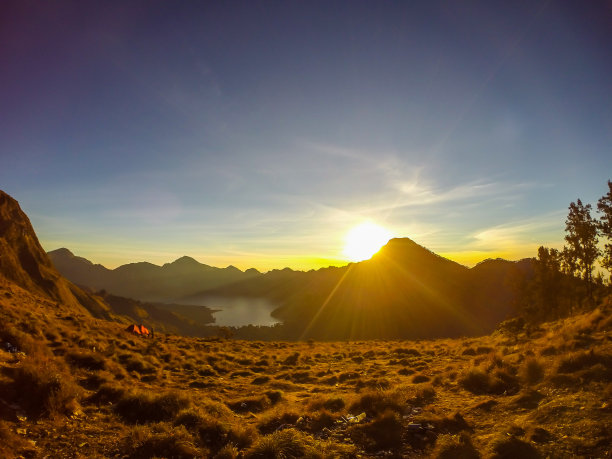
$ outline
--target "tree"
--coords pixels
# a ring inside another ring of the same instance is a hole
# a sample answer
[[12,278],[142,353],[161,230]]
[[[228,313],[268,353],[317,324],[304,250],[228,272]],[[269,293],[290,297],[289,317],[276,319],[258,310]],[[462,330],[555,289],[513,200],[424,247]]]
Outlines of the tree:
[[535,277],[535,290],[536,300],[540,309],[540,314],[544,317],[548,318],[552,317],[554,318],[558,317],[560,310],[560,299],[562,291],[561,254],[557,249],[551,249],[541,246],[538,250],[538,257],[535,261],[534,265]]
[[576,262],[577,269],[586,285],[589,300],[593,303],[592,275],[595,262],[600,254],[600,250],[597,246],[598,240],[598,223],[591,215],[591,204],[583,205],[579,198],[576,203],[572,202],[569,207],[569,213],[566,222],[566,234],[565,239],[568,244],[568,253]]
[[579,280],[576,276],[578,269],[577,261],[572,249],[571,251],[566,245],[561,253],[561,268],[566,280],[566,286],[565,290],[569,304],[569,309],[571,310],[576,301],[576,299],[580,289],[578,285]]
[[605,237],[609,241],[605,245],[601,265],[610,272],[610,279],[612,283],[612,181],[607,181],[609,190],[607,194],[601,197],[597,203],[598,211],[601,215],[600,220],[598,225],[601,235]]

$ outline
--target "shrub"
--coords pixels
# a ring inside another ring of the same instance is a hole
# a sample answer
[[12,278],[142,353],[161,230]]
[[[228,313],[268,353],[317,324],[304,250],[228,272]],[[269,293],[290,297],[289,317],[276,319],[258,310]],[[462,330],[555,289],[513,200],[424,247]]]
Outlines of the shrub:
[[249,426],[243,427],[232,427],[228,422],[224,422],[209,415],[192,410],[180,413],[173,424],[177,425],[181,425],[198,437],[202,445],[214,452],[222,450],[224,446],[231,444],[240,448],[244,448],[250,446],[253,440],[257,435],[255,429]]
[[557,348],[555,346],[551,345],[545,347],[540,350],[540,355],[543,356],[549,356],[557,354],[559,352]]
[[404,376],[408,376],[414,374],[415,372],[413,369],[409,368],[403,368],[399,370],[398,369],[398,374]]
[[33,339],[30,333],[24,333],[23,331],[19,330],[12,326],[4,324],[0,330],[0,341],[5,342],[9,342],[20,351],[24,352],[29,356],[33,355],[46,354],[46,348],[41,345],[39,341]]
[[125,354],[120,356],[120,360],[128,371],[134,371],[141,374],[152,374],[157,372],[157,367],[152,364],[148,361],[144,359],[141,355],[135,353],[131,354]]
[[293,382],[298,383],[309,383],[314,381],[314,379],[309,371],[296,371],[290,375],[290,378]]
[[556,374],[558,375],[553,375],[549,377],[550,383],[558,387],[574,387],[578,386],[581,382],[580,378],[576,376],[568,374]]
[[491,456],[492,459],[513,459],[517,458],[526,459],[538,459],[541,457],[536,448],[530,444],[515,437],[510,437],[504,436],[493,442],[492,448],[493,452]]
[[263,434],[269,434],[275,432],[279,427],[284,426],[294,425],[301,416],[297,412],[291,411],[283,411],[276,409],[265,417],[261,419],[257,426],[258,430]]
[[233,411],[241,413],[246,412],[260,412],[268,408],[271,404],[270,399],[263,395],[261,396],[257,396],[240,399],[233,402],[228,402],[227,406]]
[[538,392],[532,389],[528,389],[515,397],[512,401],[513,404],[519,407],[527,409],[533,409],[537,408],[541,400],[542,400],[546,397]]
[[126,390],[122,387],[111,383],[105,383],[100,386],[95,394],[92,395],[88,401],[99,404],[104,403],[114,403],[121,399],[125,394]]
[[345,406],[345,402],[343,398],[339,397],[333,397],[329,398],[317,397],[317,398],[310,400],[308,404],[308,409],[311,411],[315,411],[323,408],[335,412],[342,410]]
[[420,383],[429,381],[431,379],[427,376],[422,374],[417,374],[412,378],[412,382],[415,383]]
[[544,376],[544,367],[538,359],[534,358],[530,358],[525,361],[522,368],[522,376],[525,381],[529,384],[534,384],[542,380]]
[[411,348],[397,348],[392,351],[393,353],[398,355],[399,356],[420,356],[421,354],[417,349]]
[[344,372],[338,376],[338,380],[340,383],[344,382],[348,380],[359,379],[360,375],[358,373],[354,372]]
[[143,426],[138,426],[132,429],[125,440],[125,449],[131,453],[131,457],[143,458],[164,457],[193,458],[201,456],[201,452],[195,447],[192,436],[181,426],[175,427],[168,426],[164,424],[159,424],[151,428]]
[[439,459],[477,459],[481,457],[480,455],[472,443],[470,436],[464,432],[459,435],[455,435],[445,434],[438,437],[434,451],[432,453],[432,457]]
[[73,352],[67,354],[66,358],[69,363],[76,367],[89,369],[90,370],[101,370],[106,369],[106,360],[103,354],[93,352],[81,351]]
[[264,384],[270,381],[270,377],[268,376],[261,376],[254,378],[251,382],[251,384],[258,385]]
[[[199,416],[192,428],[198,436],[202,444],[214,451],[221,449],[228,441],[229,430],[226,425],[222,423],[218,420],[208,416]],[[181,419],[177,419],[177,423],[181,421]]]
[[460,378],[459,382],[462,387],[471,392],[476,394],[480,394],[487,393],[490,387],[491,381],[490,375],[486,373],[481,369],[477,367],[474,367],[469,370]]
[[231,427],[228,434],[228,439],[230,443],[240,449],[244,449],[252,445],[254,441],[258,436],[257,430],[253,427],[249,425],[240,425]]
[[516,393],[519,388],[517,378],[503,369],[499,369],[492,375],[477,367],[473,367],[461,376],[459,381],[460,385],[465,389],[475,394],[493,394]]
[[296,365],[298,360],[300,356],[300,352],[295,352],[282,361],[282,364],[288,366],[292,366]]
[[350,406],[349,411],[354,412],[365,412],[371,416],[384,413],[385,411],[390,410],[400,413],[403,411],[403,407],[395,395],[388,391],[371,390],[362,394],[357,401]]
[[310,420],[309,426],[310,430],[314,433],[318,432],[325,428],[331,428],[335,423],[337,418],[328,411],[324,409],[314,414]]
[[51,360],[46,358],[39,359],[28,359],[20,366],[16,368],[13,376],[15,388],[23,405],[34,415],[46,415],[50,416],[72,414],[78,407],[78,399],[80,392],[71,375],[67,369],[62,368]]
[[307,449],[309,449],[314,442],[312,438],[300,432],[293,429],[286,429],[271,434],[261,438],[245,453],[245,458],[250,459],[287,458],[301,457],[305,455]]
[[419,387],[418,388],[414,396],[410,402],[416,405],[424,405],[432,402],[436,395],[436,392],[432,385],[426,384]]
[[514,370],[511,368],[505,368],[503,369],[499,369],[494,372],[490,387],[489,392],[493,394],[507,394],[507,395],[516,393],[520,388],[519,382],[517,378],[514,374],[510,373],[509,370]]
[[80,380],[79,383],[82,387],[86,388],[89,390],[97,390],[103,384],[108,382],[111,376],[108,374],[92,373]]
[[366,450],[373,451],[378,451],[386,449],[398,450],[402,444],[402,426],[398,414],[391,411],[387,411],[379,416],[372,422],[360,425],[355,425],[349,429],[350,436],[355,442],[363,446]]
[[233,445],[229,444],[227,444],[212,458],[215,459],[235,459],[239,457],[239,451],[237,447]]
[[434,426],[437,432],[455,434],[465,431],[473,431],[472,427],[467,422],[461,414],[457,412],[453,416],[443,417],[418,418],[418,422],[422,424],[430,424]]
[[116,412],[128,422],[135,423],[146,423],[166,421],[172,420],[180,411],[186,408],[190,405],[190,401],[176,393],[172,392],[156,396],[145,392],[132,392],[122,397],[118,402],[115,408]]
[[602,365],[612,366],[612,358],[608,356],[597,354],[592,350],[588,351],[576,352],[561,360],[557,369],[558,373],[571,373],[579,371],[601,363]]
[[279,402],[282,398],[283,394],[281,391],[277,390],[272,390],[270,391],[266,391],[265,394],[273,405]]
[[285,429],[260,438],[244,454],[245,459],[266,459],[275,458],[284,459],[304,457],[311,459],[319,458],[342,457],[354,457],[355,453],[354,447],[331,442],[319,441],[307,434],[293,429]]

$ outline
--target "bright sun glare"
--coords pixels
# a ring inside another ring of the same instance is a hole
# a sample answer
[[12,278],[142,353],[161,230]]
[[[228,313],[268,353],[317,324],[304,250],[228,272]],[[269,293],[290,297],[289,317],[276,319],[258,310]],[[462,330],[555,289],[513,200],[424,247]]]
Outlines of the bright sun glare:
[[347,234],[345,238],[345,243],[343,253],[348,259],[354,262],[360,261],[371,258],[393,236],[391,232],[384,228],[371,222],[364,222],[352,228]]

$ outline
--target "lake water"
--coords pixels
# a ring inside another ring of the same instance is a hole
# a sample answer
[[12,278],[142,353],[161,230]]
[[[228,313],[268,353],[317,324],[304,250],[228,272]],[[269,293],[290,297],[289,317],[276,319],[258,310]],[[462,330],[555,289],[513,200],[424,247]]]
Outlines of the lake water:
[[241,326],[250,324],[260,326],[270,326],[280,322],[269,314],[277,307],[266,299],[242,298],[229,298],[209,297],[199,302],[199,304],[204,305],[214,310],[219,310],[213,313],[215,320],[215,325],[224,326]]

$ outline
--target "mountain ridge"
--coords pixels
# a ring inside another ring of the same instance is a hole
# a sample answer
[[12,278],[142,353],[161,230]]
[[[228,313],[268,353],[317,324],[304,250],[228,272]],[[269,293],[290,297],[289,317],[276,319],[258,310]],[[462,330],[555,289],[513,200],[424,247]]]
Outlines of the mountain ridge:
[[244,272],[231,265],[225,268],[220,268],[204,264],[187,255],[182,256],[171,262],[159,265],[144,261],[129,263],[110,269],[99,264],[95,264],[88,259],[74,255],[68,248],[60,248],[48,252],[49,257],[60,273],[78,285],[86,286],[95,290],[104,290],[120,296],[146,301],[167,302],[191,294],[203,289],[212,288],[232,283],[236,281],[260,275],[261,273],[252,267]]
[[396,238],[391,240],[371,259],[338,267],[331,267],[308,271],[273,270],[258,277],[204,291],[180,300],[187,303],[205,304],[207,298],[225,297],[265,298],[279,305],[271,315],[284,322],[300,338],[328,339],[405,338],[422,338],[484,334],[490,332],[503,320],[513,313],[513,293],[511,282],[513,276],[525,274],[531,269],[531,261],[486,260],[473,268],[469,268],[439,255],[408,238]]

